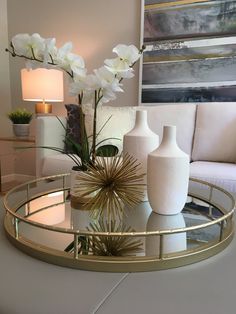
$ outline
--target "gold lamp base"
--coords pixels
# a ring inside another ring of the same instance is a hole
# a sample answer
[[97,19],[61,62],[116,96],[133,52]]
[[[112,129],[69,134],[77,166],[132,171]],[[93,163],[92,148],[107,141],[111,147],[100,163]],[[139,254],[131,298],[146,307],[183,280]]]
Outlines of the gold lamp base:
[[38,114],[48,114],[52,113],[52,105],[47,103],[37,103],[35,106],[35,113]]

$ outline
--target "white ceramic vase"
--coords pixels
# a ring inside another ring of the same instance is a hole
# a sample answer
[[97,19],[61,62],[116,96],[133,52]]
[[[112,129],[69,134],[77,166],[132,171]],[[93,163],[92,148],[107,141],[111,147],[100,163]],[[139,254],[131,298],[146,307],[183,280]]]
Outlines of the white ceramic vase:
[[[158,231],[177,229],[186,227],[185,221],[182,213],[170,216],[162,215],[152,212],[149,217],[147,222],[146,231],[155,231],[160,230]],[[187,241],[186,232],[179,233],[167,235],[163,235],[163,241],[162,245],[163,245],[162,249],[164,254],[173,253],[186,250],[187,248]],[[151,237],[146,237],[145,242],[145,246],[146,256],[159,255],[160,251],[160,236],[149,236]]]
[[165,215],[173,215],[181,212],[187,199],[189,176],[189,156],[179,148],[176,142],[176,126],[164,126],[162,142],[159,147],[148,155],[147,172],[147,185],[148,199],[154,212]]
[[[124,135],[123,142],[123,154],[127,153],[132,156],[140,162],[141,166],[140,173],[147,173],[147,157],[149,153],[159,146],[159,136],[150,129],[147,122],[147,110],[137,110],[136,115],[135,126],[131,131]],[[145,174],[143,181],[144,186],[145,184],[144,191],[144,196],[143,201],[147,201],[147,193],[146,189],[147,179]]]

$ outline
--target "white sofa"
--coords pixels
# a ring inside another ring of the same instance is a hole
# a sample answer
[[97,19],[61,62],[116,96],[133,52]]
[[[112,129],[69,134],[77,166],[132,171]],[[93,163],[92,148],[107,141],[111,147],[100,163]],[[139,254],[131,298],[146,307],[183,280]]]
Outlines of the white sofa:
[[[119,137],[121,141],[112,142],[122,150],[122,141],[123,135],[133,127],[135,119],[135,110],[140,109],[145,109],[148,113],[148,121],[150,128],[162,138],[162,133],[163,125],[168,125],[172,124],[177,126],[177,140],[181,149],[190,155],[191,162],[190,169],[190,176],[198,178],[218,185],[232,192],[236,193],[236,142],[235,138],[236,132],[236,103],[203,103],[199,104],[182,104],[129,107],[111,107],[105,106],[100,109],[98,113],[98,130],[112,114],[112,117],[100,135],[99,140],[110,137]],[[36,157],[37,171],[37,176],[44,176],[69,172],[74,163],[71,160],[67,155],[58,153],[47,149],[37,149]],[[58,121],[54,116],[37,117],[36,130],[36,145],[52,146],[63,148],[64,130]],[[91,109],[86,109],[86,125],[90,135],[91,129],[92,114]],[[66,123],[65,116],[61,120]]]

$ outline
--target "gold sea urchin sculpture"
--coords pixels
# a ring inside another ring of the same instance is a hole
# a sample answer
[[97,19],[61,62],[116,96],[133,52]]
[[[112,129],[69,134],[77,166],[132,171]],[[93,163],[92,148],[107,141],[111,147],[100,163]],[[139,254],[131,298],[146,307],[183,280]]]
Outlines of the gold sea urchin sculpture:
[[121,218],[125,205],[131,207],[139,203],[142,199],[144,186],[142,182],[143,176],[146,174],[140,174],[141,167],[135,158],[126,154],[123,158],[121,156],[117,157],[104,158],[102,157],[97,158],[95,166],[88,166],[88,171],[80,173],[77,177],[75,188],[75,196],[83,198],[88,197],[88,201],[82,206],[91,210],[92,214],[95,218],[103,214],[107,213],[107,219],[115,219],[116,215],[117,215]]

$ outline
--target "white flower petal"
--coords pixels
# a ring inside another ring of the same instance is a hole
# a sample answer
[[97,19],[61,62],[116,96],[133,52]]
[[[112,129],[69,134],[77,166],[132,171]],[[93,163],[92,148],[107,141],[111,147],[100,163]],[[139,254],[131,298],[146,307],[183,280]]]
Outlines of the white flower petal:
[[17,34],[17,35],[13,37],[11,41],[15,51],[17,54],[27,56],[27,57],[31,57],[32,55],[32,53],[30,49],[29,50],[29,45],[31,37],[29,34]]
[[44,66],[46,67],[48,66],[47,64],[48,62],[52,62],[54,60],[57,53],[57,49],[55,45],[56,43],[56,39],[54,38],[47,38],[49,39],[45,39],[45,47],[43,55]]
[[45,47],[45,39],[41,37],[38,33],[33,33],[35,34],[32,34],[29,45],[33,51],[35,57],[39,59],[43,59]]
[[140,54],[139,51],[136,46],[132,45],[126,46],[128,45],[120,44],[113,48],[113,52],[115,52],[119,57],[120,58],[125,61],[131,66],[140,58]]
[[118,73],[117,77],[120,79],[124,78],[128,79],[134,77],[133,69],[131,68],[129,68],[129,70],[121,72]]
[[119,58],[114,58],[116,59],[107,59],[104,61],[105,65],[106,68],[114,74],[116,75],[130,70],[130,68],[127,62]]

